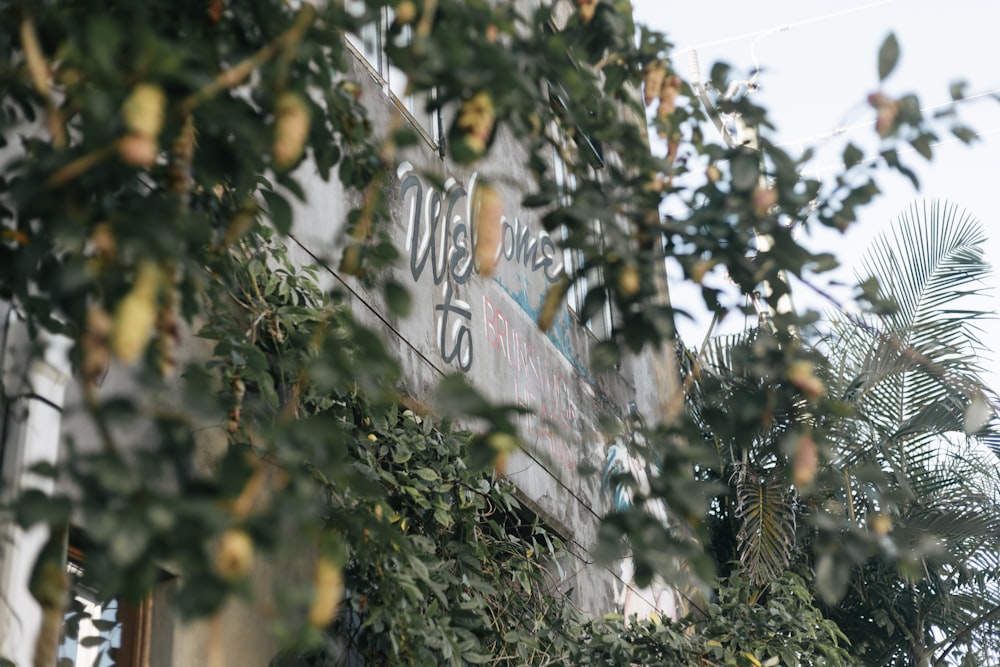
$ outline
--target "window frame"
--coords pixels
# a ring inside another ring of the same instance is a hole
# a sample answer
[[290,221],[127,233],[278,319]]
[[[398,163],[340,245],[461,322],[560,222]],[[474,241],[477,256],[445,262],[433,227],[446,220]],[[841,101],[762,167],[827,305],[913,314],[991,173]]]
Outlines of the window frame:
[[[110,608],[112,603],[116,604],[115,626],[109,630],[102,630],[91,625],[85,635],[83,623],[77,628],[77,637],[70,639],[65,630],[65,622],[70,615],[78,613],[69,607],[65,610],[63,631],[60,637],[58,652],[60,666],[66,658],[72,660],[73,667],[96,667],[109,664],[105,660],[112,660],[113,667],[147,667],[149,663],[152,632],[152,593],[138,604],[131,604],[124,600],[116,599],[102,601],[99,591],[80,585],[76,580],[82,576],[86,566],[86,553],[71,543],[67,549],[66,570],[74,579],[69,590],[74,600],[81,602],[87,612],[94,608],[101,612],[100,620],[111,620],[104,617],[104,611]],[[114,637],[107,636],[107,642],[92,646],[82,646],[83,640],[90,637],[110,635],[117,633],[117,646],[113,645]],[[75,647],[75,655],[64,655],[69,646],[68,641]]]
[[[443,125],[442,114],[438,107],[425,112],[419,107],[425,100],[424,95],[406,94],[406,75],[402,70],[390,64],[386,51],[390,27],[394,18],[394,10],[388,6],[379,8],[376,19],[362,26],[362,34],[346,32],[345,43],[396,107],[431,147],[438,149],[440,157],[444,158]],[[412,26],[404,26],[401,35],[404,45],[412,41]],[[432,90],[428,100],[433,101],[437,96]],[[372,29],[375,33],[370,44],[366,43],[370,37]],[[348,0],[348,12],[352,0]],[[396,81],[403,81],[401,86]]]
[[[576,321],[599,340],[606,340],[612,335],[614,320],[612,306],[609,298],[605,300],[600,312],[600,318],[596,323],[593,317],[583,322],[580,314],[591,284],[600,286],[603,282],[604,274],[600,267],[594,267],[579,275],[578,270],[583,267],[584,260],[582,251],[570,248],[562,248],[564,273],[571,280],[566,297],[567,306]],[[577,184],[576,177],[563,158],[559,145],[553,145],[553,164],[555,181],[558,193],[557,202],[560,207],[570,204],[570,194],[576,190]],[[603,240],[603,222],[597,218],[590,222],[594,236]],[[565,242],[569,234],[565,224],[559,227],[560,240]],[[553,131],[558,132],[558,126]]]

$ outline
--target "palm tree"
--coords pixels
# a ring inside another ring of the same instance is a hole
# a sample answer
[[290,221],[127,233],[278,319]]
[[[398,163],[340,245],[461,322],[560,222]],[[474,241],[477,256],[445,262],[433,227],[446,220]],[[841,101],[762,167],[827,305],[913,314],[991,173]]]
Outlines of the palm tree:
[[[859,279],[879,278],[875,301],[896,304],[883,315],[837,316],[821,325],[822,335],[779,341],[766,327],[708,343],[700,353],[682,353],[693,381],[688,396],[692,415],[718,453],[718,463],[698,472],[729,486],[730,493],[715,500],[709,548],[724,574],[737,563],[745,579],[761,589],[785,569],[813,567],[821,584],[831,571],[829,550],[819,561],[812,556],[817,526],[832,507],[843,506],[841,537],[856,551],[842,560],[843,588],[823,608],[853,642],[853,654],[870,665],[952,664],[960,652],[973,664],[985,664],[998,648],[994,637],[1000,624],[1000,494],[994,456],[984,456],[982,443],[996,443],[996,429],[984,423],[990,401],[984,384],[978,324],[986,314],[968,303],[990,269],[982,254],[981,225],[952,205],[935,203],[912,206],[871,248],[859,271]],[[788,384],[759,371],[768,367],[765,357],[808,344],[825,363],[822,370],[829,394],[850,414],[838,417],[814,416],[806,403],[772,399]],[[788,479],[789,439],[806,427],[826,442],[830,461],[809,498],[798,497]],[[751,405],[745,424],[732,414],[734,406]],[[781,414],[767,413],[768,405],[789,405]]]
[[[981,292],[990,268],[982,253],[983,233],[978,221],[950,204],[924,202],[901,215],[890,231],[876,240],[859,269],[859,279],[879,278],[879,297],[895,302],[896,307],[880,317],[837,317],[817,346],[829,357],[828,391],[853,406],[853,416],[827,424],[846,484],[844,495],[852,520],[867,523],[875,534],[891,532],[895,558],[873,557],[855,571],[845,598],[828,610],[869,664],[945,665],[958,647],[971,657],[998,648],[995,639],[1000,601],[1000,495],[993,456],[983,456],[983,443],[996,442],[996,432],[984,423],[989,415],[979,325],[986,313],[968,302]],[[865,484],[864,480],[873,469],[885,474],[882,485]]]

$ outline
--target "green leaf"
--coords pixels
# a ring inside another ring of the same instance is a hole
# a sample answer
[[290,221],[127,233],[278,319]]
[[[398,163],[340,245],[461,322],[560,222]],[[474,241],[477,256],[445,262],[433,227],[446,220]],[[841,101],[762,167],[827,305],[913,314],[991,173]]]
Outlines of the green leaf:
[[402,444],[399,444],[393,453],[393,459],[395,463],[400,464],[406,463],[408,461],[412,458],[412,451],[406,446]]
[[879,51],[878,60],[878,66],[879,80],[884,81],[892,71],[896,67],[900,53],[899,45],[894,33],[890,33],[886,38]]
[[72,508],[70,501],[64,497],[51,497],[36,489],[29,489],[15,503],[18,524],[25,528],[38,523],[53,525],[60,525],[68,522]]
[[760,175],[759,157],[757,153],[747,150],[742,150],[733,157],[731,161],[732,187],[736,190],[743,191],[747,191],[751,190],[757,186]]
[[437,472],[429,468],[420,468],[413,471],[413,474],[422,479],[428,481],[437,481],[441,479]]
[[593,349],[591,357],[591,363],[594,371],[599,373],[611,369],[621,362],[621,351],[618,345],[611,341],[603,341],[596,344]]
[[954,81],[949,88],[950,95],[953,101],[958,101],[964,99],[966,95],[966,90],[969,84],[965,81]]
[[787,567],[795,542],[795,515],[787,494],[787,485],[782,475],[773,473],[766,476],[747,465],[742,464],[736,469],[735,482],[736,508],[735,515],[739,521],[738,552],[748,581],[755,586],[763,586],[781,576]]
[[957,126],[952,128],[952,133],[961,141],[966,144],[968,144],[980,138],[976,132],[969,128],[964,126]]
[[856,146],[852,143],[849,143],[845,148],[843,154],[843,161],[845,168],[850,168],[860,163],[863,158],[863,152]]
[[82,647],[97,647],[109,641],[108,638],[98,635],[92,635],[80,639],[79,642]]
[[393,280],[387,280],[384,286],[384,293],[387,304],[391,312],[402,317],[408,316],[411,310],[412,304],[412,300],[409,290],[401,284]]
[[261,193],[267,205],[267,209],[268,217],[278,232],[282,235],[288,235],[291,230],[292,220],[292,208],[285,198],[273,191],[266,190],[262,190]]
[[554,196],[548,192],[539,192],[525,196],[522,202],[522,205],[527,208],[535,208],[547,206],[554,200]]
[[915,150],[928,161],[932,158],[933,151],[931,143],[934,136],[930,134],[924,133],[915,138],[911,143]]

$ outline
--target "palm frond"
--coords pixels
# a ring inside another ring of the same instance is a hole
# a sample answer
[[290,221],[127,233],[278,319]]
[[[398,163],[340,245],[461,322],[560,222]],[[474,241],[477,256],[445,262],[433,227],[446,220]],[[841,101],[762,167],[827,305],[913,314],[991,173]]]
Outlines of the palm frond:
[[738,542],[738,553],[747,580],[754,586],[763,586],[781,576],[788,566],[795,543],[796,521],[789,488],[778,469],[764,476],[745,465],[739,465],[735,471],[733,485],[735,489],[736,503],[735,517],[739,521]]
[[895,300],[899,308],[878,322],[853,322],[855,326],[872,329],[868,337],[879,341],[866,356],[868,373],[879,372],[875,380],[887,380],[885,391],[875,392],[878,382],[868,383],[870,399],[882,414],[893,405],[901,427],[910,416],[907,409],[955,399],[953,387],[964,388],[981,384],[983,344],[977,322],[989,315],[986,311],[970,307],[967,297],[982,293],[990,267],[983,253],[984,234],[980,222],[949,203],[925,202],[913,206],[899,218],[890,230],[875,241],[857,273],[861,279],[879,277],[881,297]]
[[[901,214],[891,229],[875,240],[862,261],[857,274],[862,279],[877,277],[881,284],[881,295],[898,303],[898,310],[885,318],[891,333],[902,335],[906,344],[914,343],[914,327],[921,324],[939,322],[953,314],[974,315],[955,309],[963,296],[980,293],[990,268],[984,257],[982,245],[985,239],[980,223],[971,215],[946,202],[925,202],[912,204],[909,210]],[[974,336],[970,339],[979,342]]]

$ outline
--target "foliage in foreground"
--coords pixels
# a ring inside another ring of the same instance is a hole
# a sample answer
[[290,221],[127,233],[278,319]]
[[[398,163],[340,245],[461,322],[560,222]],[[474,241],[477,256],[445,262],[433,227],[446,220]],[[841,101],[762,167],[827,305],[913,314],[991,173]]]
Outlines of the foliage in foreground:
[[[0,182],[0,296],[15,304],[36,343],[50,332],[70,337],[85,419],[98,433],[90,442],[71,443],[58,469],[37,470],[72,483],[56,498],[29,491],[9,509],[23,525],[47,524],[58,544],[72,519],[87,526],[88,575],[106,595],[139,598],[157,581],[159,561],[181,574],[177,603],[187,616],[212,616],[232,594],[250,595],[253,554],[294,562],[305,539],[316,558],[307,575],[279,592],[278,635],[288,644],[316,643],[336,611],[343,571],[365,527],[408,535],[394,518],[417,481],[383,465],[398,449],[358,457],[357,437],[399,400],[392,390],[398,371],[375,334],[353,322],[347,310],[323,311],[314,288],[297,289],[291,268],[239,240],[263,213],[280,234],[294,229],[289,199],[303,196],[294,168],[307,162],[324,179],[338,179],[360,205],[350,215],[341,271],[386,287],[387,304],[406,304],[380,270],[398,255],[380,228],[386,217],[385,177],[394,167],[394,148],[417,140],[404,122],[373,135],[370,100],[358,100],[344,31],[357,32],[389,6],[398,11],[391,34],[412,33],[409,43],[393,40],[386,55],[408,75],[410,92],[431,96],[450,118],[475,105],[482,113],[476,128],[454,122],[447,148],[456,164],[481,158],[501,131],[520,137],[534,182],[525,184],[524,201],[548,230],[566,229],[565,247],[583,257],[581,269],[551,290],[546,313],[555,312],[571,283],[602,272],[602,280],[589,282],[582,318],[611,302],[623,316],[594,357],[610,367],[624,354],[672,339],[674,310],[657,299],[664,256],[677,263],[720,317],[743,300],[725,296],[730,282],[773,309],[788,292],[787,274],[810,280],[835,262],[798,244],[792,229],[849,226],[878,191],[872,163],[853,145],[844,150],[844,169],[827,186],[799,175],[803,161],[772,145],[766,113],[746,96],[717,103],[759,131],[759,150],[706,138],[696,91],[674,74],[665,37],[640,29],[638,45],[616,3],[579,2],[560,17],[554,6],[456,0],[364,2],[360,12],[347,12],[347,3],[93,1],[9,3],[0,6],[0,85],[5,151]],[[758,376],[779,380],[721,416],[718,431],[756,433],[776,415],[842,416],[843,402],[820,393],[803,363],[823,364],[796,337],[803,320],[787,313],[773,319],[774,335],[754,361]],[[649,461],[664,473],[650,491],[679,524],[704,538],[705,493],[688,473],[705,455],[698,423],[682,418],[648,428]],[[870,96],[884,163],[912,178],[900,157],[909,146],[928,158],[939,129],[921,114],[917,98],[884,89]],[[635,548],[639,584],[698,549],[641,513],[609,517],[606,534]],[[877,542],[841,513],[816,505],[818,532],[859,557],[838,559],[819,583],[846,577],[871,551],[895,548],[891,537]],[[828,443],[798,439],[776,462],[776,480],[793,481],[808,501],[814,468],[806,464]],[[486,404],[463,388],[461,409],[488,433],[514,437],[509,410]],[[185,323],[215,343],[215,367],[177,359],[177,342]],[[668,140],[667,157],[650,156],[635,92],[644,86],[647,102],[659,101],[654,127]],[[457,621],[453,630],[418,638],[433,651],[469,647]],[[424,499],[423,526],[433,526],[452,509],[442,496]],[[131,385],[100,393],[95,384],[112,361]],[[564,192],[550,165],[555,149],[577,180],[574,193]],[[430,571],[395,601],[434,600]],[[59,619],[59,586],[34,588],[50,619]],[[375,439],[408,440],[409,421],[385,420]],[[889,77],[899,53],[891,38],[878,56],[880,82]],[[363,527],[343,512],[352,507],[382,508],[382,520]],[[611,159],[596,170],[593,152],[568,137],[589,136]],[[710,71],[713,89],[728,90],[733,73],[721,64]],[[144,432],[143,447],[127,452],[118,439],[129,428]],[[470,457],[482,457],[489,436],[470,440]],[[620,634],[602,629],[591,634],[610,645]],[[967,142],[973,135],[955,119],[950,129]],[[568,105],[553,104],[556,81],[565,93]]]

